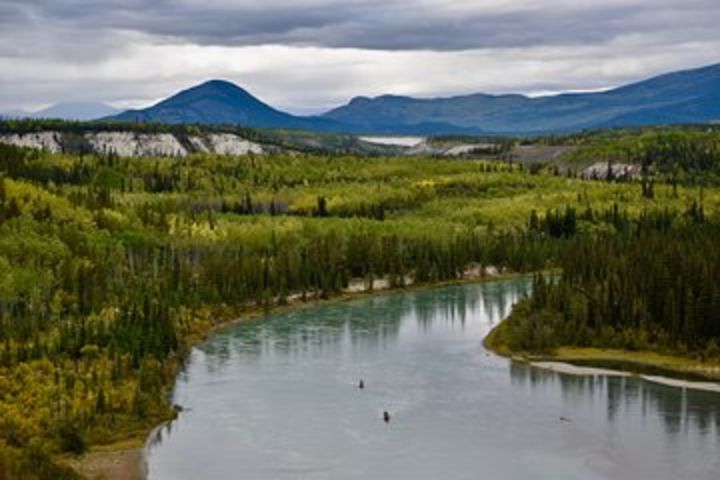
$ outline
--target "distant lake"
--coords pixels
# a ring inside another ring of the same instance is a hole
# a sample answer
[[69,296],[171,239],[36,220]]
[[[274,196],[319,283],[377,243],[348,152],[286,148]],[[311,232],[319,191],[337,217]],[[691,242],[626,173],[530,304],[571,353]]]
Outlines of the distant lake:
[[[635,480],[720,479],[720,394],[679,389],[645,382],[635,377],[570,376],[542,370],[489,354],[480,343],[489,330],[509,313],[512,305],[532,287],[529,279],[520,279],[387,295],[302,309],[228,327],[193,350],[186,369],[178,379],[173,400],[185,408],[176,421],[161,430],[148,452],[149,477],[153,480],[241,479],[510,480],[620,479]],[[392,420],[387,425],[382,418],[383,411],[389,411]],[[356,388],[362,378],[366,388]]]
[[416,146],[426,139],[422,137],[400,136],[364,136],[359,138],[363,141],[374,144],[391,146],[410,147]]

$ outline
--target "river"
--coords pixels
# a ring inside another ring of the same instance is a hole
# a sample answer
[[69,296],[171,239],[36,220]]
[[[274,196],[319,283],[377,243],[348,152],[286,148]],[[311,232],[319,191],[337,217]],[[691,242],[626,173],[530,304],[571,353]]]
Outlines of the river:
[[[177,420],[158,431],[147,450],[149,480],[375,479],[379,480],[532,479],[629,479],[720,479],[720,394],[650,384],[636,377],[570,376],[536,368],[492,355],[481,346],[484,335],[508,314],[514,302],[530,289],[530,279],[517,279],[385,295],[306,308],[229,326],[194,349],[174,391],[174,401],[185,408]],[[389,424],[383,421],[384,410],[391,415]],[[363,378],[365,389],[356,387]]]

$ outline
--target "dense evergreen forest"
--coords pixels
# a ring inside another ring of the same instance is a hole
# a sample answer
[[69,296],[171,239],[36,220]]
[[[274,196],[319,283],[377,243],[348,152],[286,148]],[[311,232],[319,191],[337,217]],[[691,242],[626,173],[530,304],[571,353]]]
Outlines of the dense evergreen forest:
[[707,218],[702,208],[694,204],[680,216],[666,212],[643,216],[634,220],[611,218],[606,219],[614,225],[613,232],[590,236],[579,236],[568,242],[558,259],[562,272],[558,279],[548,279],[540,275],[536,277],[533,292],[530,298],[517,305],[512,315],[491,337],[490,345],[516,352],[549,353],[559,346],[574,346],[662,352],[692,357],[701,360],[720,360],[720,252],[717,247],[720,236],[720,224]]
[[[392,286],[402,287],[409,277],[417,284],[459,279],[469,266],[492,266],[504,271],[527,272],[562,266],[564,273],[558,285],[539,283],[530,305],[544,316],[564,319],[543,327],[556,341],[593,342],[601,331],[613,343],[622,335],[636,347],[700,348],[713,353],[719,295],[711,279],[718,278],[720,259],[710,246],[718,233],[714,218],[720,207],[720,192],[693,182],[657,183],[649,196],[642,182],[581,181],[552,170],[528,172],[520,165],[489,161],[305,155],[301,154],[234,157],[195,155],[183,159],[119,158],[114,155],[53,154],[0,145],[0,478],[75,478],[76,474],[63,466],[62,458],[141,433],[176,413],[165,399],[189,346],[221,322],[296,299],[326,298],[342,293],[352,280],[387,279]],[[551,348],[530,333],[531,348]],[[555,324],[578,326],[566,329],[576,336],[553,330]]]

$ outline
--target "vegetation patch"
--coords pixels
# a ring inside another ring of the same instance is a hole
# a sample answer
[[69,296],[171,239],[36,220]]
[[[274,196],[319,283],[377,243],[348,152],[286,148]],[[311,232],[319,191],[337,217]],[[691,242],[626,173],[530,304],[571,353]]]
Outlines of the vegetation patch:
[[381,279],[388,288],[461,280],[469,270],[531,272],[562,268],[561,278],[551,281],[538,277],[534,292],[487,341],[498,348],[544,355],[562,346],[665,352],[707,361],[717,357],[720,257],[717,252],[720,194],[713,184],[661,178],[585,180],[551,169],[531,170],[511,161],[268,153],[265,157],[198,154],[177,159],[121,158],[114,154],[52,153],[0,145],[0,477],[37,479],[76,478],[73,460],[83,453],[138,437],[177,413],[166,399],[190,346],[225,321],[279,305],[338,296],[354,284]]

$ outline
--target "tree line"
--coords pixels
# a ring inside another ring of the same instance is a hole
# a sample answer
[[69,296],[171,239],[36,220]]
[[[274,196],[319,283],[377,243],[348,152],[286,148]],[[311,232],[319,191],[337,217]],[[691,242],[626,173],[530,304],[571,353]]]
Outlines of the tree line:
[[518,306],[495,339],[515,351],[548,352],[559,346],[574,346],[645,350],[676,353],[701,358],[720,358],[720,263],[720,251],[716,248],[720,233],[720,224],[706,217],[701,207],[694,203],[682,214],[662,212],[624,220],[621,228],[605,234],[576,236],[568,242],[559,256],[558,265],[563,273],[557,278],[536,275],[532,295]]

